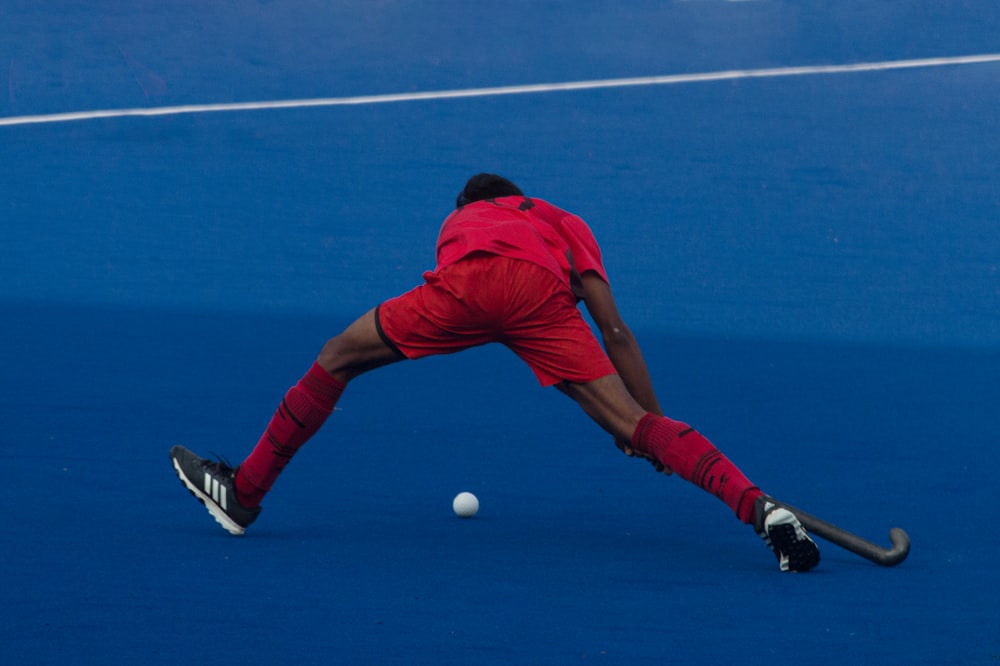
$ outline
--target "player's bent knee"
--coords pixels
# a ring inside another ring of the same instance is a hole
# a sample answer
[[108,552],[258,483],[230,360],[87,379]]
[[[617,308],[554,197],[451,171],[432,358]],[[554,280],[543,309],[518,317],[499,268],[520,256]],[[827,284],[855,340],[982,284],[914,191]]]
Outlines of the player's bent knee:
[[344,345],[338,336],[330,339],[324,345],[316,359],[317,364],[329,373],[334,374],[344,370],[349,366],[350,362],[349,354],[345,353]]
[[350,328],[343,333],[329,340],[321,350],[316,360],[317,364],[341,382],[348,382],[359,375],[382,366],[399,361],[405,358],[376,337],[353,335]]

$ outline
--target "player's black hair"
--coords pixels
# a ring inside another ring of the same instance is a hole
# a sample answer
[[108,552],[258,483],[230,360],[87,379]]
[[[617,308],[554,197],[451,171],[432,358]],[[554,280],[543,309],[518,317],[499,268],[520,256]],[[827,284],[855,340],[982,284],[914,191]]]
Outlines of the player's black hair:
[[456,209],[477,201],[508,196],[524,196],[519,187],[509,180],[497,174],[481,173],[471,177],[457,197]]

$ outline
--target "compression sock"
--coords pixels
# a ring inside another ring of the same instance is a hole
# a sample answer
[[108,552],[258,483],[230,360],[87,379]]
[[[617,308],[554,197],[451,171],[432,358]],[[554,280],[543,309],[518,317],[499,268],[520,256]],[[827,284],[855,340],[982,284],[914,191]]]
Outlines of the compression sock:
[[316,433],[331,413],[345,386],[315,363],[308,372],[287,392],[258,443],[250,454],[239,467],[235,480],[237,498],[244,507],[251,508],[258,506],[277,478],[296,452],[312,435]]
[[721,499],[743,523],[752,524],[754,500],[763,493],[744,476],[742,472],[709,441],[687,424],[649,413],[641,419],[632,437],[632,447],[638,451],[652,455],[684,479]]

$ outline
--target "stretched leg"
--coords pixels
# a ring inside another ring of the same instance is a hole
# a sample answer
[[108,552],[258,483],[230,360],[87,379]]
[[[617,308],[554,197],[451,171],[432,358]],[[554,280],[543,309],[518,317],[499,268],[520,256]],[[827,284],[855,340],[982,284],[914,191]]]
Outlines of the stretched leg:
[[236,475],[235,484],[238,500],[244,507],[251,508],[258,506],[284,468],[302,445],[318,431],[332,411],[347,383],[360,374],[401,359],[397,352],[385,344],[378,333],[375,321],[375,311],[371,310],[353,323],[343,332],[326,343],[312,367],[286,394],[256,446],[240,466]]
[[729,506],[742,522],[750,524],[754,521],[754,501],[763,493],[708,440],[686,424],[645,412],[631,396],[618,375],[610,375],[594,381],[581,384],[565,382],[559,385],[560,389],[579,403],[586,413],[613,436],[620,447],[627,453],[646,457],[717,497]]
[[557,385],[563,392],[574,398],[593,419],[615,437],[616,442],[627,454],[647,457],[660,467],[674,470],[681,477],[717,497],[729,506],[741,521],[751,525],[777,557],[781,571],[806,571],[817,565],[820,557],[818,549],[794,514],[779,506],[756,487],[709,441],[686,424],[645,412],[631,396],[618,376],[612,375],[584,384],[565,382]]

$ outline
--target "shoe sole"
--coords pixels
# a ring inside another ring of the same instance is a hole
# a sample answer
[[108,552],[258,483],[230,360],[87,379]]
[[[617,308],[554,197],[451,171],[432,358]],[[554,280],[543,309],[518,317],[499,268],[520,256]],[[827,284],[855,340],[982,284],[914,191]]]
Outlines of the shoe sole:
[[235,523],[215,501],[200,488],[188,478],[181,468],[176,458],[171,457],[172,464],[178,477],[182,483],[187,489],[208,511],[217,522],[232,535],[240,536],[244,534],[245,528]]
[[780,508],[774,510],[767,522],[768,543],[778,554],[780,571],[804,572],[813,568],[820,562],[820,555],[819,550],[815,543],[808,535],[795,516],[786,509]]

